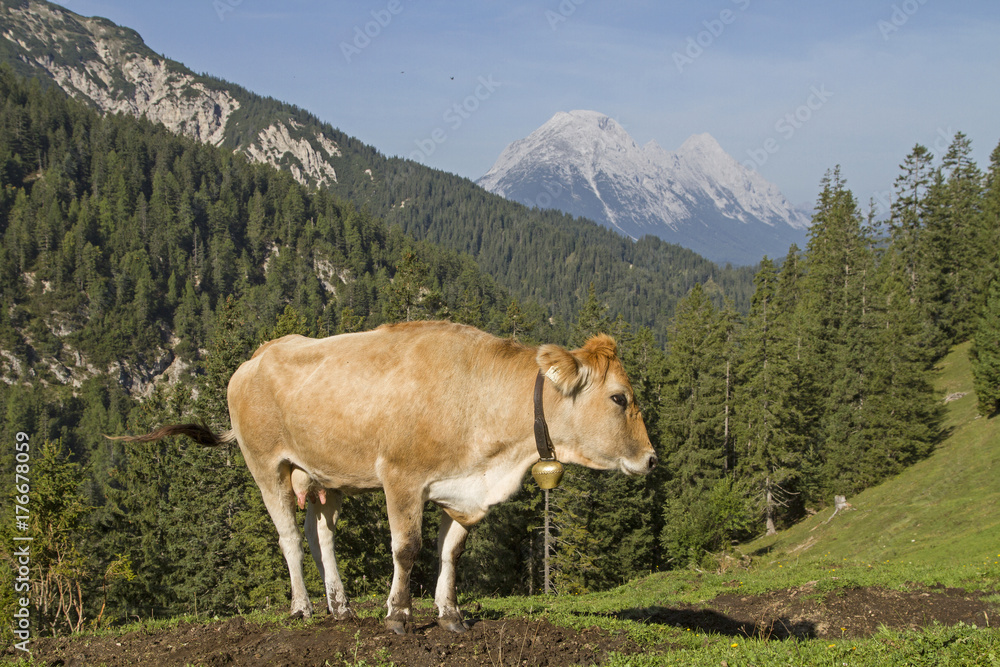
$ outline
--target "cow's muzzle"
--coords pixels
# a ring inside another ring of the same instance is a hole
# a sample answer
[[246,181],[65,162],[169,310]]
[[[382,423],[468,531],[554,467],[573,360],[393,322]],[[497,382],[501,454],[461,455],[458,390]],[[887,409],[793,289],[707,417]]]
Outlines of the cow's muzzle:
[[641,476],[649,473],[656,467],[658,460],[654,452],[643,457],[639,457],[634,463],[623,460],[621,466],[622,471],[631,476]]

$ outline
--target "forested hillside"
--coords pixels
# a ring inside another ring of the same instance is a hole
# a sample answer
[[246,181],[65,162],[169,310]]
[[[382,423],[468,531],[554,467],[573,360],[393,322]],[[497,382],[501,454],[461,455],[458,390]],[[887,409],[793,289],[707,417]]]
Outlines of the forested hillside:
[[472,255],[479,265],[515,298],[539,303],[564,323],[573,318],[592,281],[599,299],[634,324],[652,326],[660,340],[678,299],[696,283],[712,283],[711,293],[718,306],[726,294],[743,313],[749,304],[753,267],[720,267],[689,250],[651,238],[633,242],[593,222],[550,211],[532,210],[488,193],[469,180],[429,168],[413,161],[389,157],[299,108],[205,74],[196,74],[180,63],[154,53],[134,31],[100,18],[86,18],[47,1],[0,2],[0,17],[8,27],[0,37],[0,60],[44,86],[58,87],[104,113],[121,112],[163,121],[172,130],[272,165],[292,175],[300,183],[324,187],[392,227],[398,225],[411,237]]
[[[745,314],[721,296],[719,282],[691,263],[684,279],[669,285],[681,298],[663,331],[641,327],[605,302],[597,285],[618,290],[619,267],[657,249],[656,241],[624,246],[615,264],[577,239],[560,247],[521,210],[503,203],[492,213],[451,193],[448,176],[429,180],[412,193],[461,218],[488,216],[495,231],[464,243],[507,249],[509,263],[525,261],[539,280],[522,287],[543,301],[515,300],[467,255],[409,238],[397,224],[449,233],[448,219],[349,192],[350,199],[299,184],[287,174],[128,116],[102,116],[59,93],[0,68],[0,437],[13,444],[23,432],[30,442],[30,517],[32,593],[41,632],[186,612],[228,614],[269,605],[285,608],[289,585],[273,528],[236,447],[205,450],[185,441],[123,446],[102,438],[178,420],[204,419],[215,428],[228,428],[224,395],[229,376],[260,342],[291,331],[323,336],[405,319],[449,318],[523,340],[580,343],[597,330],[615,334],[662,465],[646,480],[573,468],[551,499],[556,545],[550,555],[554,590],[560,594],[605,588],[649,571],[706,562],[738,540],[786,525],[837,494],[852,495],[927,455],[941,436],[940,404],[928,381],[936,359],[954,343],[974,337],[977,382],[996,387],[1000,376],[1000,299],[996,281],[1000,226],[1000,148],[985,174],[969,160],[970,142],[960,133],[940,160],[918,145],[902,164],[891,220],[880,225],[864,214],[837,168],[823,180],[807,248],[761,264]],[[474,530],[460,568],[460,590],[480,594],[541,591],[542,585],[541,495],[532,481]],[[385,593],[391,570],[388,530],[380,494],[348,499],[338,531],[338,559],[350,594]],[[436,514],[426,513],[426,547],[413,577],[416,593],[433,590]],[[567,319],[548,311],[572,276],[581,295]],[[0,524],[0,553],[13,564],[13,523]],[[0,568],[0,604],[11,609],[12,567]],[[2,510],[9,518],[18,499],[12,482],[3,487]],[[14,449],[3,448],[2,470],[15,471]],[[561,279],[549,266],[577,266]],[[984,415],[997,408],[985,391]],[[387,221],[367,212],[385,209]]]
[[364,196],[373,213],[416,237],[473,255],[484,271],[520,298],[534,300],[563,318],[572,318],[586,295],[587,286],[593,282],[597,297],[629,322],[662,332],[668,324],[677,302],[695,284],[705,284],[717,306],[727,296],[738,310],[745,312],[749,304],[755,267],[721,267],[684,248],[647,235],[635,242],[595,223],[553,210],[530,209],[487,192],[465,178],[427,168],[406,159],[371,159],[385,183],[372,183],[372,197]]

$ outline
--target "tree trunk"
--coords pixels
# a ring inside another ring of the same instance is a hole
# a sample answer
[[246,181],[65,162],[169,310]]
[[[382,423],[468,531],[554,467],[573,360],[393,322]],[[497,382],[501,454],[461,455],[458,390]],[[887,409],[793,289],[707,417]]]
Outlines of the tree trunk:
[[766,484],[766,535],[775,535],[777,532],[774,520],[774,507],[775,505],[772,493],[770,479],[767,477]]

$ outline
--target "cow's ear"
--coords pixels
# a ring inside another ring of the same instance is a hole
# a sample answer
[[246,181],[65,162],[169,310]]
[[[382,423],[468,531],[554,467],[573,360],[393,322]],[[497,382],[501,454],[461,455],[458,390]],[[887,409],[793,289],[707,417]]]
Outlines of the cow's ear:
[[580,358],[584,364],[597,368],[606,368],[616,358],[617,350],[617,345],[613,338],[605,334],[599,334],[589,338],[581,349],[574,351],[574,354]]
[[578,391],[586,380],[586,368],[577,357],[562,347],[552,344],[545,344],[539,348],[536,358],[539,368],[563,395],[569,396]]

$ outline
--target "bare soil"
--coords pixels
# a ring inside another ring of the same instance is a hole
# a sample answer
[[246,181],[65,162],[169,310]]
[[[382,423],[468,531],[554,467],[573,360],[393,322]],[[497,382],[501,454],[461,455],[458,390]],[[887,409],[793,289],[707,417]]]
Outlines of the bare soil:
[[[185,666],[267,665],[281,667],[359,665],[544,665],[555,666],[600,664],[610,652],[633,654],[650,650],[625,636],[594,627],[577,630],[554,625],[543,619],[493,618],[492,612],[467,612],[472,629],[460,636],[438,628],[430,611],[417,615],[413,632],[403,637],[387,633],[380,620],[370,618],[338,622],[328,617],[307,627],[287,628],[276,623],[258,624],[239,617],[206,623],[183,623],[173,629],[148,632],[139,631],[116,637],[79,636],[35,639],[31,645],[35,659],[46,665],[72,667],[95,665]],[[614,616],[656,626],[670,626],[742,638],[755,637],[774,639],[868,637],[880,628],[913,629],[938,623],[952,625],[961,622],[982,627],[1000,622],[1000,611],[984,599],[984,594],[940,588],[904,592],[879,588],[846,589],[820,594],[810,585],[758,595],[742,595],[735,580],[733,592],[698,605],[673,604],[665,599],[663,606],[624,610]],[[669,634],[665,632],[663,649],[669,646]]]

